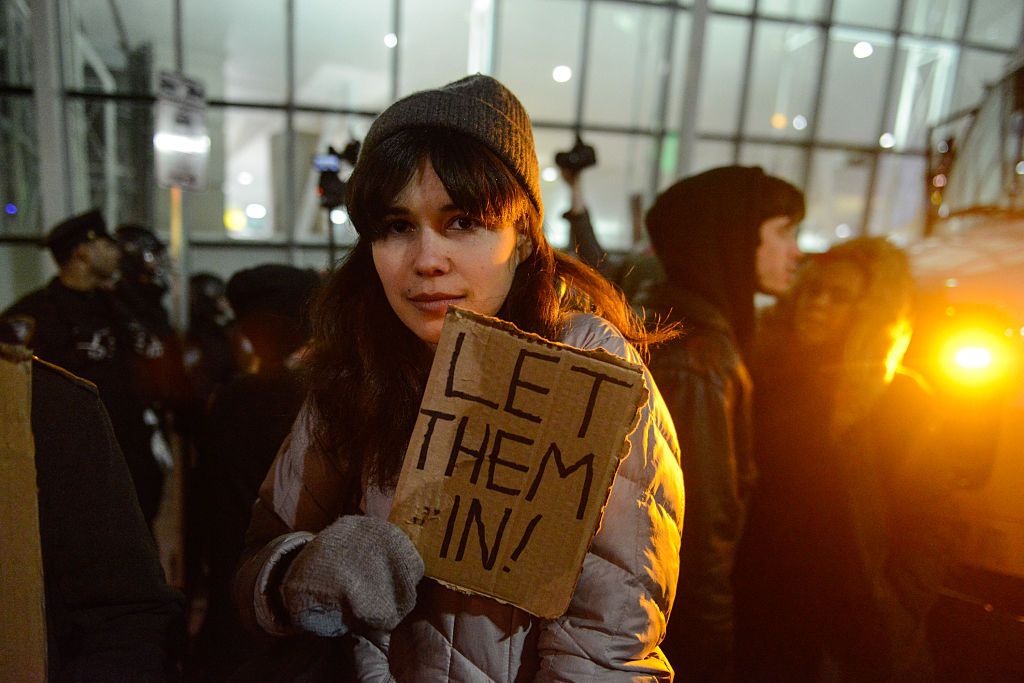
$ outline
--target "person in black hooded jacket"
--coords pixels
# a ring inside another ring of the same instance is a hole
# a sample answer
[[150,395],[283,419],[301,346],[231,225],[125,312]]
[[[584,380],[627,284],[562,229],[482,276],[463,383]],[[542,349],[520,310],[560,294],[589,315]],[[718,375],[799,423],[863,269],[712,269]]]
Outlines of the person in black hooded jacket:
[[653,351],[650,367],[678,430],[687,493],[677,598],[662,648],[682,681],[731,680],[734,676],[734,613],[732,576],[736,546],[742,533],[748,494],[756,475],[751,453],[751,380],[744,360],[755,328],[755,293],[780,294],[791,285],[800,253],[796,243],[796,227],[805,213],[804,196],[796,187],[755,167],[732,166],[713,169],[677,182],[660,195],[645,217],[652,245],[665,270],[666,281],[654,290],[646,306],[669,320],[684,324],[684,336]]

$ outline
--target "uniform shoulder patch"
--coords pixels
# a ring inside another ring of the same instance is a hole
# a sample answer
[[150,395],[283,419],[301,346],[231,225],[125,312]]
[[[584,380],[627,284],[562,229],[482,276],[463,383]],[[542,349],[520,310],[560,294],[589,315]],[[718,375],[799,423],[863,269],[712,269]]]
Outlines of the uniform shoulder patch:
[[36,326],[36,321],[33,316],[21,314],[13,314],[0,318],[0,341],[10,344],[14,344],[28,346],[33,338]]
[[37,357],[33,357],[33,371],[46,372],[57,376],[93,394],[98,396],[98,391],[96,385],[88,380],[78,376],[59,366],[43,360]]

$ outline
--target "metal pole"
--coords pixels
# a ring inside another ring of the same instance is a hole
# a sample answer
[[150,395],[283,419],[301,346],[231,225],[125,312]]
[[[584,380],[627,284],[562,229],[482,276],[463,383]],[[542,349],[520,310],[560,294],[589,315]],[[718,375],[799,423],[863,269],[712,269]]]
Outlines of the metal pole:
[[586,80],[589,48],[592,30],[593,0],[587,0],[585,5],[581,46],[579,55],[576,110],[575,119],[575,131],[578,138],[582,129],[582,122],[586,89]]
[[658,115],[657,120],[658,129],[655,141],[655,152],[653,157],[649,185],[649,197],[653,197],[658,193],[661,177],[661,163],[664,143],[666,132],[670,89],[679,10],[675,8],[665,8],[665,13],[669,18],[666,40],[662,57],[662,69],[659,79]]
[[[170,224],[169,229],[169,252],[171,259],[173,272],[177,273],[177,278],[173,279],[172,296],[172,320],[177,330],[182,334],[186,333],[189,322],[189,289],[190,269],[188,236],[184,223],[184,211],[183,192],[181,186],[173,186],[169,191]],[[179,75],[183,74],[183,23],[182,0],[174,0],[174,18],[175,60],[176,70]]]
[[676,163],[676,178],[689,175],[696,137],[697,109],[700,86],[703,55],[703,48],[707,22],[709,15],[708,0],[694,0],[691,19],[691,27],[680,121],[679,140]]
[[32,3],[31,25],[32,29],[32,56],[34,64],[33,75],[34,79],[33,102],[36,114],[36,138],[40,157],[39,171],[41,187],[58,190],[47,194],[47,200],[41,203],[43,230],[68,216],[72,210],[69,199],[72,195],[68,168],[65,106],[61,65],[59,9],[57,0],[42,0]]

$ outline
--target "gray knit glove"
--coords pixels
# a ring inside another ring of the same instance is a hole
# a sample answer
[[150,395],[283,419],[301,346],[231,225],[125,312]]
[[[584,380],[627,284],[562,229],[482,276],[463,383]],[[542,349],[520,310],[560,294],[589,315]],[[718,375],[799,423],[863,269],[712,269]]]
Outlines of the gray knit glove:
[[392,523],[373,517],[358,515],[343,516],[322,531],[299,552],[287,570],[280,587],[280,595],[294,625],[321,636],[342,636],[358,621],[374,629],[391,632],[410,611],[416,602],[416,586],[424,574],[424,563],[409,538]]

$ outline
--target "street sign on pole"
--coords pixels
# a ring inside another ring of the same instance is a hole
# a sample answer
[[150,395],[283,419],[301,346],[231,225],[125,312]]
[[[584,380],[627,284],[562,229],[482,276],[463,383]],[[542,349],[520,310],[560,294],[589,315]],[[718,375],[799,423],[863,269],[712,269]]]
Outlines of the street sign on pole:
[[155,114],[154,146],[157,182],[162,187],[178,186],[190,190],[204,190],[207,184],[207,164],[209,155],[210,141],[206,123],[206,113],[205,88],[201,82],[170,72],[161,72]]

